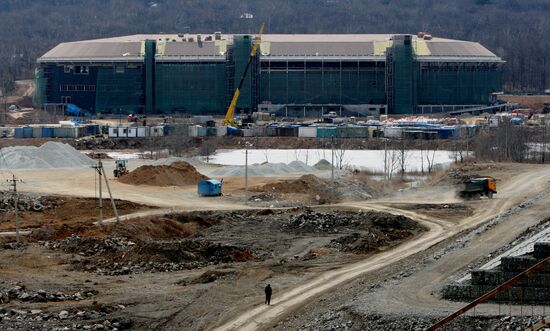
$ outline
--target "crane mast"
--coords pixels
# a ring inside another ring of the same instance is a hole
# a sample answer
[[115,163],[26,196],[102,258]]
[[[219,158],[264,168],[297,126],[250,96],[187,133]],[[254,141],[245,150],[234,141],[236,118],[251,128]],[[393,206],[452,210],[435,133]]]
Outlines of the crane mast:
[[259,32],[254,41],[252,49],[246,66],[242,76],[241,77],[239,84],[234,93],[234,95],[226,113],[224,121],[224,125],[233,126],[237,126],[234,116],[235,109],[240,95],[240,91],[243,85],[245,80],[251,64],[255,56],[256,58],[258,48],[260,44],[262,35],[263,35],[265,23],[262,23]]

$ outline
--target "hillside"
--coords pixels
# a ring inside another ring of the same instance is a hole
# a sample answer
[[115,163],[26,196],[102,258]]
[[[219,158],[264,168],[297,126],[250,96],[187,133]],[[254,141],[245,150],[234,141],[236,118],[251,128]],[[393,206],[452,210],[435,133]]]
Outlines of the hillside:
[[[0,5],[0,38],[4,47],[0,47],[0,87],[12,88],[14,79],[32,78],[36,58],[60,42],[138,33],[175,32],[208,32],[219,31],[235,33],[255,33],[261,21],[265,21],[267,33],[414,33],[427,30],[435,36],[478,41],[503,58],[508,62],[504,70],[505,89],[509,92],[528,91],[536,92],[550,87],[550,20],[550,2],[546,0],[377,0],[304,0],[250,1],[191,0],[185,2],[173,0],[63,0],[3,0]],[[247,13],[253,14],[253,19],[245,18]]]

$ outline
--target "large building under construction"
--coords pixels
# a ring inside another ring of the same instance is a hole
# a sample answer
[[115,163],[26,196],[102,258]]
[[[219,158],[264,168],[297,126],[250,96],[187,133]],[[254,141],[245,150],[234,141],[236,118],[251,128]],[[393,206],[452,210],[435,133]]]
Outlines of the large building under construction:
[[[419,33],[415,35],[263,35],[258,54],[246,78],[237,107],[241,111],[272,111],[294,116],[301,114],[312,115],[334,111],[349,114],[406,114],[451,111],[488,105],[492,95],[501,90],[501,59],[478,43],[438,38]],[[191,114],[224,114],[246,66],[254,40],[254,35],[229,35],[215,34],[139,35],[64,43],[57,46],[37,60],[35,105],[72,103],[89,112],[108,113],[162,114],[180,112]]]

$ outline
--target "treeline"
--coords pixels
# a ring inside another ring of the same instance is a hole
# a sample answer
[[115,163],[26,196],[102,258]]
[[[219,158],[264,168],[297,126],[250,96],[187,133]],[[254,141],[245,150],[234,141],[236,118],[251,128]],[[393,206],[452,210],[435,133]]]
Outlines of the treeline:
[[478,41],[507,61],[504,71],[504,89],[509,92],[539,92],[550,87],[550,1],[546,0],[326,0],[274,0],[270,1],[234,0],[230,1],[212,0],[24,0],[2,0],[0,5],[0,87],[9,88],[13,85],[13,80],[32,77],[36,58],[60,42],[138,33],[172,32],[177,33],[194,32],[207,33],[217,31],[232,33],[255,33],[261,21],[266,21],[266,33],[414,33],[427,30],[435,36]]

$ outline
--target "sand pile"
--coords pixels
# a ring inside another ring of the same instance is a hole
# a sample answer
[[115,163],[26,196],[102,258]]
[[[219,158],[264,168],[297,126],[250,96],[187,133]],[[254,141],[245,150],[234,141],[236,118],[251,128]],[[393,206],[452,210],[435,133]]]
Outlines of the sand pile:
[[15,170],[28,169],[41,169],[64,168],[89,167],[94,164],[94,161],[69,145],[57,142],[48,142],[39,147],[29,146],[6,147],[1,150],[0,161],[0,169],[11,169]]
[[192,165],[182,161],[178,161],[168,165],[153,166],[149,165],[141,166],[123,177],[119,178],[120,182],[132,185],[170,186],[176,186],[195,185],[199,181],[203,179],[207,179],[207,177],[198,172]]
[[327,183],[321,179],[313,175],[304,175],[297,179],[284,181],[278,183],[272,184],[267,184],[263,186],[251,189],[251,191],[261,192],[278,193],[301,193],[305,194],[314,192],[318,190],[319,188],[326,187]]

